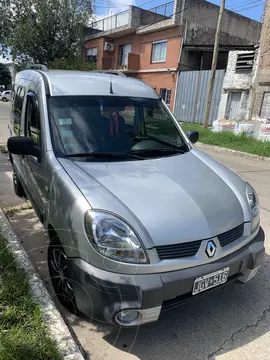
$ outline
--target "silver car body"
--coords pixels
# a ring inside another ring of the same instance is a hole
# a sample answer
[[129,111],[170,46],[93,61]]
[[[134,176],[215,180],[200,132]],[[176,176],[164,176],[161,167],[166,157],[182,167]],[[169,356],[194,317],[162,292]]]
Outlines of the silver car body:
[[[200,276],[222,268],[244,256],[255,256],[264,252],[262,234],[258,241],[254,242],[262,231],[260,227],[251,233],[252,216],[246,193],[246,182],[230,169],[194,147],[171,113],[171,117],[188,146],[190,151],[180,155],[146,160],[113,162],[82,162],[69,158],[56,158],[51,137],[47,103],[47,97],[87,95],[110,96],[110,82],[113,81],[113,89],[115,94],[134,98],[143,96],[147,98],[158,99],[158,95],[151,87],[140,81],[130,78],[105,74],[59,71],[51,71],[45,72],[29,70],[19,73],[16,77],[15,84],[25,86],[20,131],[14,134],[13,118],[10,125],[10,136],[18,135],[25,136],[24,131],[25,114],[28,92],[34,92],[37,96],[41,118],[42,160],[40,164],[33,156],[12,155],[13,165],[25,190],[45,228],[56,231],[65,249],[67,257],[77,264],[70,265],[77,282],[80,271],[117,286],[117,278],[128,276],[125,281],[134,281],[134,287],[144,288],[144,285],[138,285],[146,275],[145,281],[152,283],[153,289],[162,288],[161,300],[145,306],[143,299],[119,303],[115,300],[112,311],[110,300],[103,310],[103,317],[112,323],[115,312],[121,309],[134,308],[141,312],[140,323],[148,322],[157,320],[164,300],[175,298],[180,294],[175,285],[172,295],[166,295],[164,284],[175,281],[178,273],[178,278]],[[93,248],[86,234],[84,224],[85,213],[91,209],[97,209],[117,215],[133,228],[142,241],[149,260],[147,264],[136,264],[113,260],[103,256]],[[199,249],[195,256],[161,260],[156,248],[183,243],[191,243],[201,240]],[[237,227],[244,223],[243,235],[226,246],[221,246],[217,236]],[[260,264],[259,259],[254,266],[246,267],[241,273],[244,279],[250,279],[257,271]],[[82,311],[89,314],[88,307],[80,289],[76,289],[78,298],[77,303]],[[213,240],[216,247],[215,255],[211,258],[205,253],[209,240]]]

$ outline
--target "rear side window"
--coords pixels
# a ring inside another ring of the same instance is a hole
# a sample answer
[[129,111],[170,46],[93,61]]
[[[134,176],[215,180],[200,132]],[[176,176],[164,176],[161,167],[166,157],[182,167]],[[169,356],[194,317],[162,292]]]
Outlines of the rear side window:
[[14,87],[15,93],[14,97],[13,110],[13,117],[14,119],[13,124],[13,128],[14,132],[16,135],[20,135],[21,122],[22,110],[23,102],[25,94],[25,89],[24,87],[19,85],[20,86]]
[[27,96],[27,105],[26,122],[25,135],[33,140],[39,148],[41,146],[40,141],[40,114],[39,110],[38,101],[36,95],[30,92]]

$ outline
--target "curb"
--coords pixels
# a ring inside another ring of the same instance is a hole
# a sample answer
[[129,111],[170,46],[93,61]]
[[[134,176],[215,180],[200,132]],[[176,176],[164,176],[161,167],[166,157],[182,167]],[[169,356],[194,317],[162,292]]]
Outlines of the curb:
[[268,157],[260,156],[248,153],[230,149],[217,146],[198,142],[196,145],[197,146],[200,148],[210,149],[215,150],[221,152],[225,152],[233,154],[237,156],[254,158],[255,159],[266,161],[270,161],[270,157]]
[[14,256],[18,265],[25,270],[28,277],[33,298],[39,304],[45,324],[46,324],[49,330],[49,334],[56,343],[60,353],[64,360],[84,360],[84,358],[61,315],[51,298],[41,279],[35,270],[26,252],[20,243],[17,237],[13,231],[10,224],[2,210],[0,208],[0,231],[7,241],[7,246]]

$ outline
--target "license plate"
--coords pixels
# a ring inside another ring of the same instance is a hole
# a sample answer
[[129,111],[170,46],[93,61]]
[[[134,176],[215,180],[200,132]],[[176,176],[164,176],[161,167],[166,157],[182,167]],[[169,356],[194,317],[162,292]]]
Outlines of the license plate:
[[216,272],[205,275],[199,278],[195,279],[193,286],[192,296],[193,295],[197,295],[197,294],[212,288],[218,286],[227,282],[229,273],[229,267],[227,267]]

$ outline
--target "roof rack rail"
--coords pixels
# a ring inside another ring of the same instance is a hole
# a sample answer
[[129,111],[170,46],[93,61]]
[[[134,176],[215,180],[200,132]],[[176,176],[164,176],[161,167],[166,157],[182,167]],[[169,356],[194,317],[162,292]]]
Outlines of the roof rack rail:
[[116,75],[126,77],[126,75],[122,72],[118,70],[94,70],[90,72],[102,73]]
[[25,69],[41,70],[47,72],[48,70],[47,66],[43,64],[31,64]]

